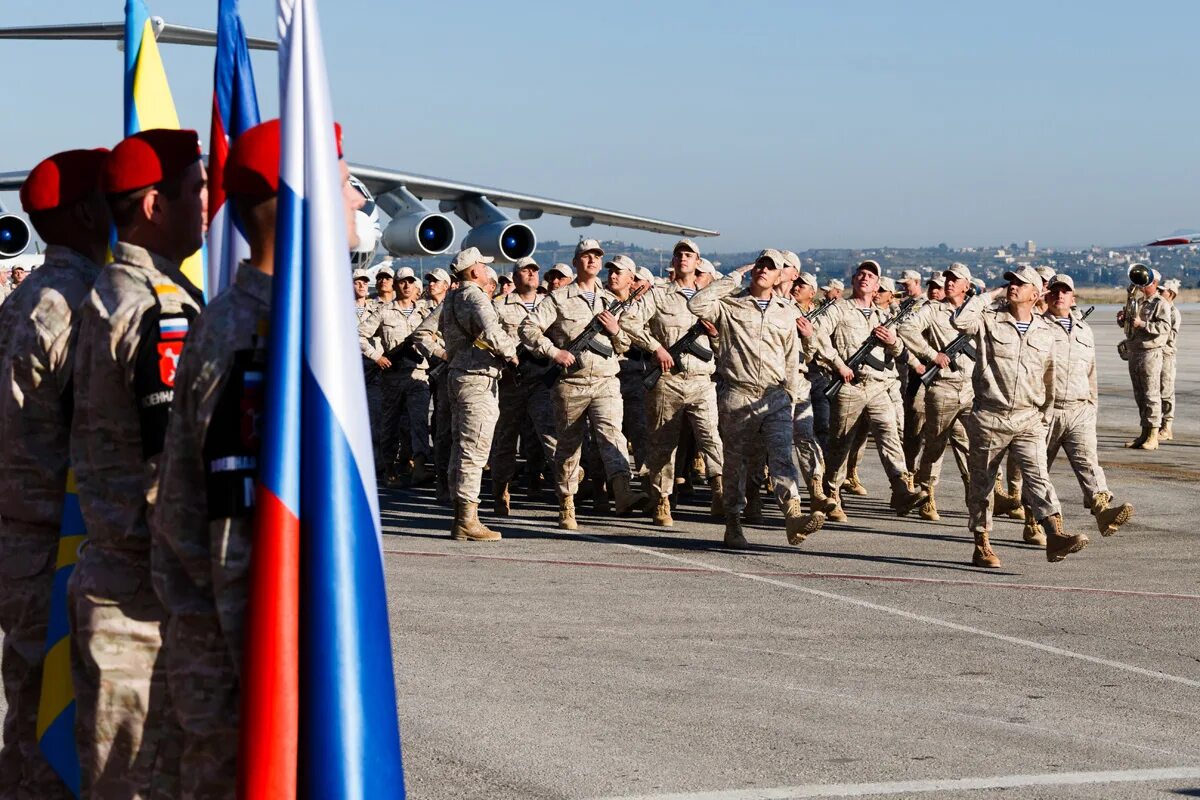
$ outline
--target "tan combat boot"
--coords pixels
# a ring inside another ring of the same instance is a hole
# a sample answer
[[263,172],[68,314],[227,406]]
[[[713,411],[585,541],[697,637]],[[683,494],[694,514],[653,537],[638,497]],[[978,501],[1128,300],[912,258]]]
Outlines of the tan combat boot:
[[1089,539],[1083,534],[1070,534],[1063,532],[1062,514],[1056,514],[1042,521],[1047,536],[1046,553],[1047,561],[1053,563],[1061,561],[1071,554],[1083,549],[1089,543]]
[[1020,508],[1020,497],[1014,497],[1006,490],[998,477],[993,496],[993,516],[1000,516],[1009,515],[1015,510]]
[[924,486],[928,496],[919,509],[919,517],[924,520],[929,521],[940,521],[940,516],[936,506],[934,485],[930,484]]
[[997,569],[1002,566],[1000,561],[990,546],[987,532],[978,532],[974,534],[975,544],[972,560],[972,564],[977,567]]
[[706,473],[706,465],[703,456],[697,454],[694,458],[692,464],[692,471],[697,477],[706,478],[708,477]]
[[1126,442],[1124,446],[1127,448],[1136,449],[1145,449],[1145,445],[1149,438],[1152,427],[1143,425],[1139,436],[1130,442]]
[[496,483],[493,487],[494,512],[497,517],[508,517],[511,513],[511,499],[508,482]]
[[823,488],[821,478],[812,478],[807,483],[807,487],[810,493],[811,507],[828,515],[832,513],[837,506],[837,503],[825,494]]
[[825,521],[825,514],[819,511],[808,514],[802,514],[801,502],[799,498],[792,498],[788,503],[785,510],[785,522],[788,544],[795,546],[801,544],[810,535],[820,530]]
[[741,523],[735,514],[726,515],[726,524],[723,542],[726,547],[735,548],[747,548],[750,544],[745,537],[742,528]]
[[1159,428],[1158,437],[1159,442],[1164,442],[1173,440],[1172,423],[1168,421],[1163,423],[1161,427]]
[[663,527],[673,527],[673,519],[671,515],[670,500],[669,496],[656,493],[656,499],[654,516],[653,521],[656,526]]
[[1023,540],[1027,543],[1039,546],[1046,546],[1047,540],[1043,526],[1036,521],[1035,516],[1031,508],[1024,508]]
[[827,495],[827,499],[833,503],[833,509],[827,513],[827,520],[835,522],[845,522],[848,518],[841,501],[840,491],[832,491]]
[[723,475],[715,475],[708,479],[711,492],[710,513],[713,518],[720,519],[725,517],[725,508],[723,498]]
[[859,479],[856,466],[848,471],[847,477],[841,488],[842,490],[858,496],[867,496],[868,492],[866,488]]
[[488,528],[481,523],[477,514],[477,504],[461,500],[456,502],[456,509],[455,522],[452,531],[452,538],[456,540],[483,541],[497,541],[502,538],[501,534]]
[[1159,433],[1157,428],[1152,426],[1148,428],[1148,433],[1145,440],[1139,449],[1141,449],[1149,451],[1158,449],[1160,443],[1159,438]]
[[1101,492],[1096,494],[1093,500],[1091,512],[1096,519],[1098,528],[1102,536],[1110,536],[1116,533],[1120,527],[1129,521],[1133,517],[1134,509],[1131,504],[1125,503],[1118,506],[1112,506],[1112,495],[1107,492]]
[[426,461],[426,456],[419,454],[413,458],[413,465],[410,477],[410,486],[416,486],[424,485],[429,480],[430,476]]
[[922,505],[927,500],[927,495],[924,489],[912,489],[902,476],[893,481],[892,494],[888,505],[900,516],[904,516],[912,510]]
[[763,519],[763,497],[761,484],[748,480],[746,483],[746,504],[742,514],[742,518],[746,523],[755,524],[761,523]]
[[578,526],[575,514],[574,497],[570,495],[559,498],[559,513],[558,528],[564,530],[577,530]]
[[616,502],[616,515],[622,515],[637,512],[644,511],[649,498],[643,492],[632,490],[631,485],[631,479],[628,474],[622,473],[613,477],[611,482]]

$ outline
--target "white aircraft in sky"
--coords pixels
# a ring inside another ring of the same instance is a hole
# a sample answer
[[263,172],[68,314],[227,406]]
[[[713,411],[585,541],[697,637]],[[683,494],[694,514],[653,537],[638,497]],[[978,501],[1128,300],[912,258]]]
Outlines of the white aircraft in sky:
[[[446,214],[454,213],[470,228],[460,246],[479,248],[483,253],[508,263],[533,254],[537,243],[536,233],[522,221],[537,220],[545,214],[568,217],[573,228],[597,224],[691,237],[718,236],[715,230],[506,190],[391,169],[351,163],[350,168],[370,202],[365,211],[371,216],[376,207],[390,218],[381,228],[381,244],[393,256],[434,256],[450,250],[457,238],[454,224]],[[0,28],[0,39],[107,40],[124,41],[124,22]],[[151,17],[157,42],[199,46],[216,46],[216,35],[214,31],[166,23],[161,17]],[[0,213],[0,258],[19,255],[32,240],[26,223],[20,216]],[[20,189],[28,170],[0,173],[0,192]],[[247,37],[249,49],[278,50],[276,41]],[[516,209],[519,221],[511,219],[500,208]],[[438,201],[437,211],[427,207],[423,201]]]

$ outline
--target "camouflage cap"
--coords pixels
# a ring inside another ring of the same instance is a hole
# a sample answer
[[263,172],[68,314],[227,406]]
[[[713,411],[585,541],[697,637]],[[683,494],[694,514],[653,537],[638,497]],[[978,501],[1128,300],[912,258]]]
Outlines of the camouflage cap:
[[700,250],[694,241],[689,238],[683,238],[674,245],[672,253],[675,253],[681,250],[688,250],[694,253],[698,256],[700,255]]
[[845,286],[843,281],[839,279],[831,279],[825,285],[820,287],[821,291],[844,290]]
[[395,279],[397,282],[405,280],[412,280],[416,282],[417,278],[414,271],[411,267],[401,267],[395,274]]
[[791,267],[797,270],[801,270],[801,261],[797,254],[788,250],[781,250],[780,252],[787,267]]
[[1010,282],[1015,281],[1035,286],[1042,286],[1042,278],[1034,268],[1028,266],[1024,266],[1014,270],[1006,271],[1003,275],[1004,280]]
[[514,263],[513,272],[530,267],[531,267],[540,272],[540,267],[536,261],[536,260],[530,257],[526,257],[518,260]]
[[637,266],[633,260],[627,256],[623,255],[618,255],[604,263],[604,268],[614,269],[619,271],[637,273]]
[[775,249],[771,248],[761,250],[755,260],[756,264],[763,259],[767,259],[771,261],[776,268],[782,269],[785,265],[782,253]]
[[966,281],[970,282],[972,278],[969,268],[964,264],[959,262],[955,262],[941,274],[943,278],[952,276]]
[[552,273],[557,273],[566,278],[571,279],[575,277],[572,267],[569,264],[561,263],[555,263],[546,273],[547,279]]
[[577,245],[574,254],[577,257],[585,253],[594,252],[601,256],[605,253],[597,239],[583,239]]
[[1047,284],[1047,289],[1052,289],[1057,285],[1062,285],[1073,291],[1075,290],[1074,280],[1068,274],[1056,274],[1052,276]]
[[811,273],[801,273],[797,279],[797,283],[810,286],[814,289],[818,289],[818,282],[815,275]]
[[444,270],[440,268],[436,268],[425,275],[426,281],[444,282],[450,283],[450,275]]
[[945,273],[935,273],[928,278],[926,282],[927,286],[931,285],[937,287],[944,288],[945,284]]
[[452,261],[450,266],[453,273],[457,274],[466,270],[477,264],[489,264],[496,260],[492,257],[484,256],[478,248],[473,247],[469,247],[456,254]]
[[646,281],[652,283],[654,282],[655,278],[653,274],[645,267],[638,267],[636,273],[638,280]]
[[352,277],[354,281],[361,280],[370,281],[370,274],[364,269],[359,268],[353,271]]
[[716,274],[716,270],[712,262],[705,258],[701,257],[697,265],[696,270],[699,273]]
[[874,273],[878,277],[882,277],[882,271],[878,262],[872,259],[867,259],[858,264],[855,271],[865,269]]
[[879,289],[884,292],[895,293],[896,289],[895,281],[890,276],[883,276],[879,278]]
[[386,263],[378,268],[375,274],[375,279],[378,280],[383,277],[390,278],[394,278],[395,274],[389,265]]
[[912,281],[916,281],[920,282],[922,279],[920,272],[910,269],[901,272],[898,280],[902,283]]

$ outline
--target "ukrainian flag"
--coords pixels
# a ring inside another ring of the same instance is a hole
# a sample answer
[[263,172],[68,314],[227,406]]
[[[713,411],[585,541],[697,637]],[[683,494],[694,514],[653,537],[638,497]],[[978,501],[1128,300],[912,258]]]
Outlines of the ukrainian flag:
[[51,599],[50,617],[43,662],[42,681],[36,728],[39,748],[50,765],[77,798],[80,794],[80,766],[74,736],[76,708],[70,668],[70,636],[67,605],[67,583],[76,563],[80,546],[85,538],[85,530],[78,499],[73,469],[69,471]]
[[[180,124],[154,34],[148,8],[143,0],[126,0],[125,16],[124,134],[128,136],[143,130],[160,128],[179,129]],[[186,259],[182,267],[183,274],[207,296],[203,249]]]

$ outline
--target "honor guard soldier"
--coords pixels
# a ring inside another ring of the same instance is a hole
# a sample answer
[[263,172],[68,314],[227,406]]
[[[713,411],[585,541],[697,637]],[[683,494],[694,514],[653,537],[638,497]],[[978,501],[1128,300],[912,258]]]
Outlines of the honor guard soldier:
[[[516,372],[508,371],[501,379],[499,389],[499,417],[491,460],[491,476],[497,516],[508,516],[511,510],[510,485],[515,475],[518,437],[533,434],[542,450],[545,464],[552,464],[557,440],[551,391],[540,379],[550,365],[549,359],[538,357],[523,347],[518,347],[519,367]],[[539,283],[539,266],[533,258],[523,258],[515,263],[513,273],[514,291],[495,299],[496,310],[504,332],[517,341],[521,324],[545,298],[537,293]],[[538,483],[531,474],[531,487]]]
[[1051,278],[1048,285],[1046,317],[1055,336],[1056,381],[1054,410],[1047,438],[1047,468],[1052,466],[1060,448],[1064,451],[1083,492],[1084,505],[1096,519],[1099,532],[1104,536],[1112,535],[1134,515],[1132,504],[1115,504],[1097,455],[1097,432],[1098,387],[1095,342],[1091,328],[1073,308],[1075,304],[1074,281],[1069,275],[1059,274]]
[[[691,239],[682,239],[675,245],[671,263],[674,281],[647,294],[634,312],[624,316],[621,323],[636,347],[652,359],[660,376],[646,395],[646,414],[650,422],[646,461],[654,502],[654,524],[661,526],[672,526],[670,498],[675,485],[675,456],[684,424],[692,428],[697,447],[706,459],[706,472],[712,491],[711,514],[723,519],[723,448],[718,428],[716,387],[712,379],[716,366],[709,339],[717,334],[715,325],[700,321],[687,305],[696,294],[696,268],[700,258],[698,247]],[[682,340],[692,342],[684,347],[677,347]]]
[[82,308],[76,363],[71,452],[88,540],[68,584],[74,627],[73,675],[77,706],[77,738],[84,797],[178,796],[178,733],[166,699],[167,681],[160,654],[165,614],[151,582],[149,511],[158,494],[157,471],[169,417],[178,364],[190,326],[201,312],[202,294],[181,272],[181,263],[202,246],[207,199],[206,176],[195,131],[154,129],[135,134],[118,143],[105,162],[101,178],[117,233],[112,263],[103,269]]
[[[978,359],[973,373],[974,405],[966,421],[969,444],[970,528],[976,540],[972,560],[977,567],[998,568],[1002,565],[987,540],[992,526],[992,492],[1003,454],[1014,460],[1023,476],[1025,495],[1036,519],[1045,528],[1047,561],[1058,562],[1089,544],[1086,535],[1065,533],[1058,498],[1048,476],[1046,462],[1046,433],[1053,416],[1057,378],[1054,333],[1046,319],[1032,312],[1041,290],[1041,277],[1029,266],[1003,274],[1008,286],[972,298],[950,321],[955,330],[972,335]],[[990,307],[1004,297],[1008,301],[1000,308]]]
[[[755,447],[763,448],[778,504],[784,512],[788,543],[796,546],[821,528],[826,518],[822,512],[802,513],[799,488],[800,474],[792,454],[793,428],[792,409],[796,399],[801,346],[796,329],[797,309],[790,299],[775,297],[774,290],[785,261],[776,249],[763,250],[754,263],[741,268],[697,293],[687,304],[691,313],[715,326],[721,341],[716,368],[724,386],[718,399],[724,470],[725,544],[731,547],[747,547],[740,517],[746,502],[747,463]],[[742,279],[752,269],[749,289],[741,291]]]
[[[1161,277],[1157,270],[1150,270],[1151,280],[1146,285],[1130,290],[1134,298],[1133,306],[1118,313],[1118,323],[1125,327],[1124,349],[1128,357],[1128,366],[1141,423],[1141,432],[1137,438],[1125,445],[1131,449],[1156,450],[1159,443],[1159,428],[1162,423],[1162,404],[1161,389],[1164,348],[1171,334],[1171,306],[1157,292]],[[1134,265],[1129,272],[1140,266],[1145,269],[1144,265]]]
[[1174,416],[1177,342],[1182,320],[1181,312],[1175,304],[1182,282],[1175,278],[1164,282],[1160,290],[1161,295],[1170,307],[1171,331],[1163,347],[1163,363],[1161,385],[1162,422],[1159,431],[1160,442],[1173,440],[1172,424]]
[[[521,340],[537,356],[550,359],[562,372],[554,387],[555,419],[558,439],[555,456],[555,473],[559,503],[559,528],[572,531],[578,528],[573,499],[578,489],[580,453],[588,423],[591,427],[607,479],[614,492],[618,513],[628,513],[645,502],[646,496],[632,489],[628,445],[622,431],[623,411],[618,377],[619,367],[617,356],[630,348],[629,335],[622,331],[617,318],[606,309],[618,298],[601,286],[598,279],[604,253],[597,240],[587,239],[577,244],[572,264],[579,275],[575,282],[554,290],[519,327]],[[602,329],[592,338],[599,346],[585,348],[576,356],[566,347],[591,325],[594,318]],[[618,269],[637,268],[630,259],[619,256]],[[557,265],[549,273],[561,271]]]
[[[842,521],[846,518],[840,492],[854,439],[851,433],[864,418],[875,441],[892,489],[891,506],[898,514],[904,514],[926,501],[925,492],[910,487],[899,437],[897,411],[890,391],[895,378],[894,359],[901,355],[904,347],[893,330],[883,324],[890,315],[874,305],[874,297],[879,286],[880,268],[877,262],[868,259],[858,266],[852,279],[852,299],[838,301],[817,323],[818,351],[844,383],[831,404],[831,425],[826,467],[826,494],[839,505],[830,515],[831,520]],[[846,361],[872,338],[879,343],[855,371]]]
[[455,504],[455,518],[450,536],[456,540],[493,541],[501,539],[501,535],[482,524],[477,516],[483,468],[487,465],[499,411],[498,384],[502,366],[517,364],[516,340],[505,333],[491,299],[494,283],[487,265],[495,259],[483,256],[477,248],[472,247],[458,253],[450,266],[459,278],[461,287],[449,294],[444,302],[439,323],[449,364],[448,397],[451,409],[451,455],[449,469],[449,488]]
[[969,495],[968,441],[964,421],[971,410],[974,394],[971,379],[974,362],[964,349],[954,354],[946,354],[945,349],[961,335],[950,323],[951,316],[966,302],[971,276],[967,265],[955,262],[943,274],[946,296],[943,301],[928,301],[913,315],[898,326],[897,332],[907,348],[929,368],[937,368],[937,375],[926,385],[916,373],[909,373],[909,380],[921,382],[921,401],[924,406],[924,446],[920,451],[915,482],[929,494],[919,513],[922,519],[933,521],[940,519],[936,505],[935,490],[939,480],[942,458],[948,444],[951,448],[966,491]]
[[0,626],[5,713],[0,764],[0,797],[69,798],[70,793],[42,755],[37,744],[37,720],[52,590],[68,474],[73,368],[79,322],[77,310],[90,291],[106,255],[111,225],[107,203],[97,187],[107,149],[66,151],[47,158],[31,170],[20,191],[21,204],[38,234],[47,244],[44,262],[0,308],[0,448],[6,463],[0,475]]

